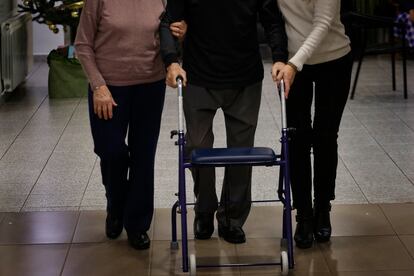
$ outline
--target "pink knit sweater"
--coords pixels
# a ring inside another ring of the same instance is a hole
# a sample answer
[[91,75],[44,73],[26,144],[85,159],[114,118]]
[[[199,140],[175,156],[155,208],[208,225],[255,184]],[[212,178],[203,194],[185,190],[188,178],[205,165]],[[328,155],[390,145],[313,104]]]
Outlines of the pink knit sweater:
[[75,42],[76,52],[92,87],[104,85],[125,86],[157,81],[165,78],[165,72],[159,52],[159,38],[158,34],[159,18],[164,9],[163,0],[87,0],[82,12]]

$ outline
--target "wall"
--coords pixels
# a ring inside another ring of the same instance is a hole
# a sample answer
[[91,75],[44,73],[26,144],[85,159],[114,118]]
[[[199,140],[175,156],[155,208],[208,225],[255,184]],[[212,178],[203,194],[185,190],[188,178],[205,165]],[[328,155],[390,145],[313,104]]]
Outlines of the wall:
[[53,49],[57,48],[57,46],[64,44],[64,37],[62,29],[60,29],[59,33],[55,34],[49,30],[47,25],[38,23],[33,21],[33,47],[34,55],[46,55]]

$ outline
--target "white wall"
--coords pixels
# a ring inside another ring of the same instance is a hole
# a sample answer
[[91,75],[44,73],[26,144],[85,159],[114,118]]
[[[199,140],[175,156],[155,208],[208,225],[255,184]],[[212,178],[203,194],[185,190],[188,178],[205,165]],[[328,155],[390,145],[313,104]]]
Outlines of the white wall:
[[34,55],[47,55],[51,50],[56,48],[60,45],[64,45],[64,37],[63,30],[60,28],[59,34],[55,34],[49,30],[48,26],[44,24],[40,24],[36,22],[33,22],[33,47]]

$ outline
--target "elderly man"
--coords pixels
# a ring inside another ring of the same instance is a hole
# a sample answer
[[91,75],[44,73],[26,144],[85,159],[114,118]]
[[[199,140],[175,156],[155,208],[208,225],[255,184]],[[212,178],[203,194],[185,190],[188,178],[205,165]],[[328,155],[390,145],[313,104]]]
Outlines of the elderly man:
[[[167,69],[167,84],[172,87],[176,87],[176,79],[180,74],[184,79],[184,107],[187,129],[186,140],[187,138],[186,150],[189,154],[194,148],[212,148],[214,140],[212,125],[217,109],[221,108],[224,113],[228,147],[253,147],[261,98],[263,71],[263,66],[257,38],[257,17],[263,26],[272,52],[273,61],[272,72],[274,80],[287,59],[287,42],[282,15],[279,10],[276,0],[169,0],[160,26],[161,44],[161,53]],[[251,179],[252,169],[249,165],[240,167],[226,167],[220,204],[218,204],[215,187],[215,168],[193,168],[194,190],[196,197],[194,231],[196,239],[209,239],[214,231],[214,214],[217,210],[218,234],[230,243],[245,243],[245,236],[242,227],[249,214],[251,203]],[[188,28],[183,44],[183,67],[179,66],[177,46],[172,36],[177,30],[169,27],[171,22],[186,20]]]

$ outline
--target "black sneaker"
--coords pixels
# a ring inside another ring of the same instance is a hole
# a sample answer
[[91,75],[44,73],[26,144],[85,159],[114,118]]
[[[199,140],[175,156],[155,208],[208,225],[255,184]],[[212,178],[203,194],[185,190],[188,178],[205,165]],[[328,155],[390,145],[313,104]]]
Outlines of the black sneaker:
[[138,250],[144,250],[149,248],[150,246],[150,239],[145,231],[142,233],[128,233],[128,241],[131,247]]
[[220,225],[219,225],[218,229],[218,233],[220,237],[225,238],[223,239],[230,243],[237,244],[245,243],[246,241],[245,233],[241,227],[232,226],[228,227]]
[[110,239],[115,239],[119,237],[122,232],[123,228],[123,223],[122,219],[108,212],[107,214],[105,228],[106,236]]

